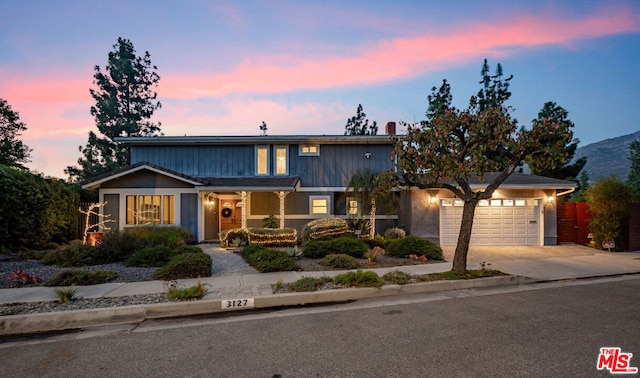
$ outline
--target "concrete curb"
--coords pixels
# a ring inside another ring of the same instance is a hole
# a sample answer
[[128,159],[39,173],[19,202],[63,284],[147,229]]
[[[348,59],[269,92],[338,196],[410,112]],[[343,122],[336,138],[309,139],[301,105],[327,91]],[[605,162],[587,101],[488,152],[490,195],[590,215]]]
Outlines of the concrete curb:
[[477,288],[518,285],[532,282],[530,278],[515,276],[494,277],[465,280],[428,282],[403,285],[386,285],[379,289],[371,288],[340,289],[311,292],[278,294],[255,297],[253,308],[224,309],[225,299],[207,300],[126,306],[122,307],[19,315],[0,316],[0,336],[10,336],[58,331],[110,325],[141,323],[146,320],[209,314],[261,308],[267,308],[348,301],[368,298]]

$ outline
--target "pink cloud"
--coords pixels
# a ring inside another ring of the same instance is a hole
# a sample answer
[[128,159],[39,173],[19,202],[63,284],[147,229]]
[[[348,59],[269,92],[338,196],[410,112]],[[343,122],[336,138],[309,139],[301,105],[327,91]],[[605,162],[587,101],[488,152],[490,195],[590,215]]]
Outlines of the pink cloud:
[[501,24],[478,24],[445,36],[421,36],[395,39],[358,49],[352,56],[330,56],[323,59],[309,60],[302,57],[279,57],[275,60],[273,55],[250,58],[229,73],[215,74],[200,73],[192,75],[173,74],[166,75],[162,85],[165,95],[181,98],[216,97],[229,93],[276,93],[307,89],[317,89],[378,83],[398,79],[408,79],[432,70],[463,64],[480,57],[502,55],[509,49],[515,47],[527,47],[553,44],[566,45],[578,40],[640,30],[637,16],[621,11],[617,13],[592,16],[581,20],[565,20],[555,17],[523,17]]

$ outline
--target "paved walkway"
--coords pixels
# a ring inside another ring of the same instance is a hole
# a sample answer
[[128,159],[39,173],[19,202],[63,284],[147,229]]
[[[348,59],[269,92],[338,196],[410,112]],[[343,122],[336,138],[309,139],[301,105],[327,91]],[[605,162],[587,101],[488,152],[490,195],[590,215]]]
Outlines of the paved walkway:
[[[640,252],[609,253],[577,245],[559,245],[561,246],[519,247],[473,246],[468,253],[468,269],[477,269],[483,261],[490,267],[517,276],[528,277],[538,281],[571,279],[588,277],[640,273]],[[213,258],[212,277],[201,278],[201,282],[209,284],[206,299],[227,299],[263,296],[272,294],[272,286],[278,282],[289,283],[303,277],[335,276],[341,271],[260,273],[246,264],[239,254],[228,251],[215,244],[201,244],[201,248]],[[112,297],[129,295],[161,293],[166,291],[163,281],[145,281],[147,282],[115,283],[79,287],[78,296],[87,298]],[[0,303],[31,302],[56,300],[56,296],[51,287],[31,287],[27,288],[0,289]],[[381,275],[394,270],[401,270],[411,274],[423,274],[450,271],[455,247],[443,247],[445,258],[449,262],[388,268],[370,269]],[[197,279],[186,279],[179,281],[186,286],[195,285]]]

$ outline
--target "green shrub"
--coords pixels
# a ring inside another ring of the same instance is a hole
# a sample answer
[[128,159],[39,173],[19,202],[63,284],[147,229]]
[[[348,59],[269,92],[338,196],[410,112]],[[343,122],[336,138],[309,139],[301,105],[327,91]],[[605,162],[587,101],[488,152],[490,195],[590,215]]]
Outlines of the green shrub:
[[55,264],[56,266],[67,267],[77,267],[102,264],[106,262],[104,257],[100,252],[99,248],[87,245],[79,244],[75,244],[66,248],[57,250],[48,251],[44,256],[42,260],[43,263],[49,265]]
[[340,218],[324,218],[312,221],[306,224],[303,228],[301,234],[302,239],[305,243],[310,240],[320,238],[326,236],[339,236],[344,234],[350,232],[349,226],[345,220]]
[[185,245],[175,248],[173,251],[173,255],[177,255],[185,253],[204,253],[202,249],[199,247],[195,245]]
[[369,249],[372,249],[376,247],[379,247],[384,249],[386,246],[384,238],[381,237],[383,236],[378,235],[373,239],[362,239],[367,245]]
[[167,246],[161,245],[154,246],[148,246],[134,253],[126,262],[125,266],[146,267],[160,267],[166,264],[176,254],[172,249]]
[[392,284],[403,285],[407,284],[410,281],[411,277],[410,275],[404,272],[397,270],[395,271],[389,272],[383,275],[382,278],[385,282],[388,282]]
[[309,241],[304,247],[302,253],[304,257],[317,259],[325,257],[329,254],[333,253],[331,246],[328,240],[313,239]]
[[338,238],[326,240],[319,239],[311,240],[307,243],[303,250],[303,256],[309,258],[322,258],[330,254],[345,254],[357,258],[362,258],[364,254],[368,249],[367,245],[363,240],[350,236],[343,236]]
[[126,230],[126,232],[130,232],[140,239],[144,240],[147,245],[164,245],[172,248],[176,248],[183,245],[195,243],[195,239],[190,231],[183,227],[151,226],[140,226],[138,227],[133,227]]
[[420,256],[423,255],[432,260],[443,260],[444,258],[442,250],[438,245],[428,240],[413,236],[407,236],[405,238],[388,242],[386,252],[388,255],[396,257],[406,257],[411,254]]
[[177,282],[172,281],[167,290],[167,298],[171,300],[186,300],[201,299],[205,294],[207,290],[206,287],[209,284],[203,284],[198,281],[196,285],[186,288],[178,286]]
[[291,290],[295,292],[308,292],[315,291],[321,286],[332,280],[328,277],[322,277],[318,278],[308,277],[303,277],[294,282],[290,286]]
[[364,254],[368,249],[368,246],[363,240],[352,237],[346,236],[336,238],[329,241],[332,250],[336,251],[336,253],[349,255],[355,258],[362,258]]
[[248,260],[251,256],[257,252],[265,251],[269,249],[269,248],[259,245],[249,245],[245,247],[240,251],[240,255],[243,258],[248,261]]
[[344,254],[329,254],[323,258],[317,263],[320,265],[336,269],[357,269],[361,265],[351,256]]
[[147,245],[147,244],[143,238],[132,232],[116,230],[110,230],[104,234],[104,238],[98,247],[108,262],[116,262],[125,261],[138,250]]
[[401,239],[405,238],[406,234],[407,233],[403,230],[399,228],[395,227],[386,230],[383,237],[387,240],[392,240]]
[[258,251],[250,255],[247,260],[248,263],[260,272],[264,273],[268,272],[283,271],[296,271],[300,269],[294,258],[281,251],[267,249]]
[[335,276],[332,281],[336,284],[342,285],[350,287],[374,287],[378,288],[382,287],[384,283],[381,277],[372,271],[365,271],[359,270],[355,272],[349,272]]
[[279,223],[277,218],[273,215],[270,215],[262,219],[262,227],[265,228],[272,229],[276,229],[279,227]]
[[72,301],[79,290],[78,288],[71,287],[67,287],[65,288],[55,289],[54,291],[57,297],[59,302],[65,304],[65,303],[69,303]]
[[297,231],[293,228],[276,229],[266,228],[248,228],[248,238],[249,244],[254,245],[254,244],[275,247],[292,246],[297,244]]
[[80,270],[66,270],[57,274],[52,278],[44,283],[45,286],[61,286],[84,285],[91,285],[102,284],[113,280],[119,276],[117,272],[101,270],[96,271]]
[[207,254],[203,253],[199,254],[195,253],[185,253],[172,257],[170,261],[156,272],[153,277],[157,280],[171,280],[188,278],[205,277],[211,276],[212,264],[212,258]]

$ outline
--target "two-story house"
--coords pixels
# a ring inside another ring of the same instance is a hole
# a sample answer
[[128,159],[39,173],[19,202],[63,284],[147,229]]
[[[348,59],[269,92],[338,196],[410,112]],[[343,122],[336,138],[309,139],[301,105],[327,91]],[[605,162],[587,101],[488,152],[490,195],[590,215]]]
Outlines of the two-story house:
[[[358,202],[349,195],[347,185],[352,175],[365,168],[378,172],[394,168],[390,158],[395,142],[392,135],[363,136],[306,136],[280,135],[276,136],[205,136],[120,138],[119,141],[130,146],[132,165],[96,178],[85,184],[84,188],[98,190],[101,202],[108,202],[102,211],[114,220],[110,228],[121,229],[145,224],[164,225],[181,225],[192,231],[198,240],[216,240],[221,230],[242,227],[262,227],[263,219],[271,215],[277,218],[281,227],[292,227],[300,231],[305,224],[314,219],[329,217],[355,218],[368,216],[361,214]],[[479,203],[474,222],[472,244],[495,245],[553,245],[557,242],[556,198],[574,190],[575,182],[515,173],[496,191],[493,199]],[[401,193],[398,210],[391,214],[377,214],[376,228],[380,234],[389,227],[397,225],[406,229],[409,234],[424,237],[442,245],[456,245],[463,203],[446,190],[412,190]],[[480,188],[487,185],[477,181],[473,186]]]

